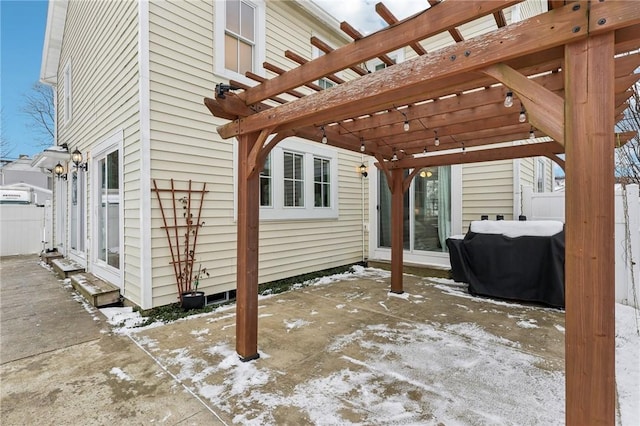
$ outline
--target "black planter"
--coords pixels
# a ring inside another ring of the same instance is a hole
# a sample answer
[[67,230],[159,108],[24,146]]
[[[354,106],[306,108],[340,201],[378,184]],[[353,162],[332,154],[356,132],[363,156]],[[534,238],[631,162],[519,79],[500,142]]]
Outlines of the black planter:
[[205,304],[205,297],[204,292],[198,291],[194,291],[192,292],[182,293],[182,307],[184,310],[199,309],[203,308]]

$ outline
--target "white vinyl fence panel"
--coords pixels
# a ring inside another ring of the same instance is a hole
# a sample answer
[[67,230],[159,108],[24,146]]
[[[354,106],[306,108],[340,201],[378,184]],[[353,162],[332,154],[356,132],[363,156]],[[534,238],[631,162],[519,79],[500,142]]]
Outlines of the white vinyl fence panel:
[[16,205],[2,204],[0,207],[0,255],[4,256],[26,254],[35,254],[40,253],[43,249],[43,241],[46,241],[48,231],[47,230],[45,215],[46,208],[37,206],[32,204],[28,205]]
[[[640,204],[639,185],[627,185],[626,190],[616,185],[615,200],[615,296],[617,302],[640,308],[640,296],[637,291],[640,279]],[[556,220],[565,221],[565,203],[564,192],[542,193],[534,193],[531,187],[523,187],[523,214],[530,220]]]

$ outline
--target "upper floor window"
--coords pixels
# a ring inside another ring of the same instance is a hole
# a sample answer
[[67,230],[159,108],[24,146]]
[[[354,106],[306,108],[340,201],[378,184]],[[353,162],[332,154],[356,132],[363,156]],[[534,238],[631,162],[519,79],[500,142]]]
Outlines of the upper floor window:
[[215,2],[215,72],[230,79],[250,81],[243,76],[248,71],[261,74],[262,70],[261,64],[265,59],[265,5],[264,0],[229,0]]
[[72,62],[68,61],[64,69],[63,74],[63,119],[64,125],[71,121],[72,115],[72,84],[71,63]]
[[254,67],[255,25],[255,6],[246,1],[236,0],[226,1],[225,51],[225,68],[232,71],[242,74],[248,71],[253,71]]

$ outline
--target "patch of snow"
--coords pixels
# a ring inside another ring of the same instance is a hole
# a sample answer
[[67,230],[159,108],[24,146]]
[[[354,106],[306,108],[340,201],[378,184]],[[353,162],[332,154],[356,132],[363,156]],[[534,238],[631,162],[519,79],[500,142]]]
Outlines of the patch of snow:
[[388,294],[387,292],[388,297],[393,297],[406,300],[410,300],[409,299],[411,295],[409,293],[405,292],[404,292],[400,294],[389,291]]
[[565,333],[565,328],[563,326],[559,325],[557,325],[557,324],[553,326],[559,331],[563,333]]
[[121,369],[117,367],[113,367],[110,371],[110,374],[114,375],[119,379],[123,381],[132,381],[133,379]]
[[389,311],[388,307],[385,305],[383,301],[379,301],[378,304],[383,307],[386,311]]
[[342,304],[338,304],[337,306],[336,304],[336,309],[342,309],[347,305]]
[[189,333],[192,335],[197,336],[208,335],[209,333],[209,329],[207,328],[205,329],[197,330],[193,330]]
[[480,221],[472,221],[470,225],[470,231],[475,233],[503,235],[507,237],[514,238],[522,236],[552,236],[562,231],[564,227],[563,223],[559,221],[548,220],[540,221],[518,221],[508,220],[494,221],[482,220]]
[[636,322],[640,312],[632,307],[620,304],[616,304],[615,326],[616,330],[615,354],[616,362],[616,382],[620,412],[620,420],[622,425],[635,425],[640,417],[640,334]]
[[302,319],[298,319],[291,322],[286,320],[283,320],[284,323],[287,330],[287,333],[294,329],[302,328],[303,327],[312,323],[310,322]]
[[529,319],[527,320],[523,320],[519,321],[516,323],[518,327],[528,329],[539,328],[539,326],[535,323],[538,322],[534,319]]

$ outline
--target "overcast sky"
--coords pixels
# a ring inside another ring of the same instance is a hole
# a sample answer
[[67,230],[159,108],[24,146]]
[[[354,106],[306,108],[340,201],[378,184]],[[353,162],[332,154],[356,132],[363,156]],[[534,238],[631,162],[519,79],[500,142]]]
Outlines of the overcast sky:
[[[364,34],[369,34],[381,28],[386,25],[379,17],[375,10],[375,4],[381,0],[313,0],[313,2],[320,6],[335,17],[339,22],[346,21],[354,27]],[[385,6],[400,20],[409,16],[428,7],[428,2],[425,0],[394,0],[385,2]]]

